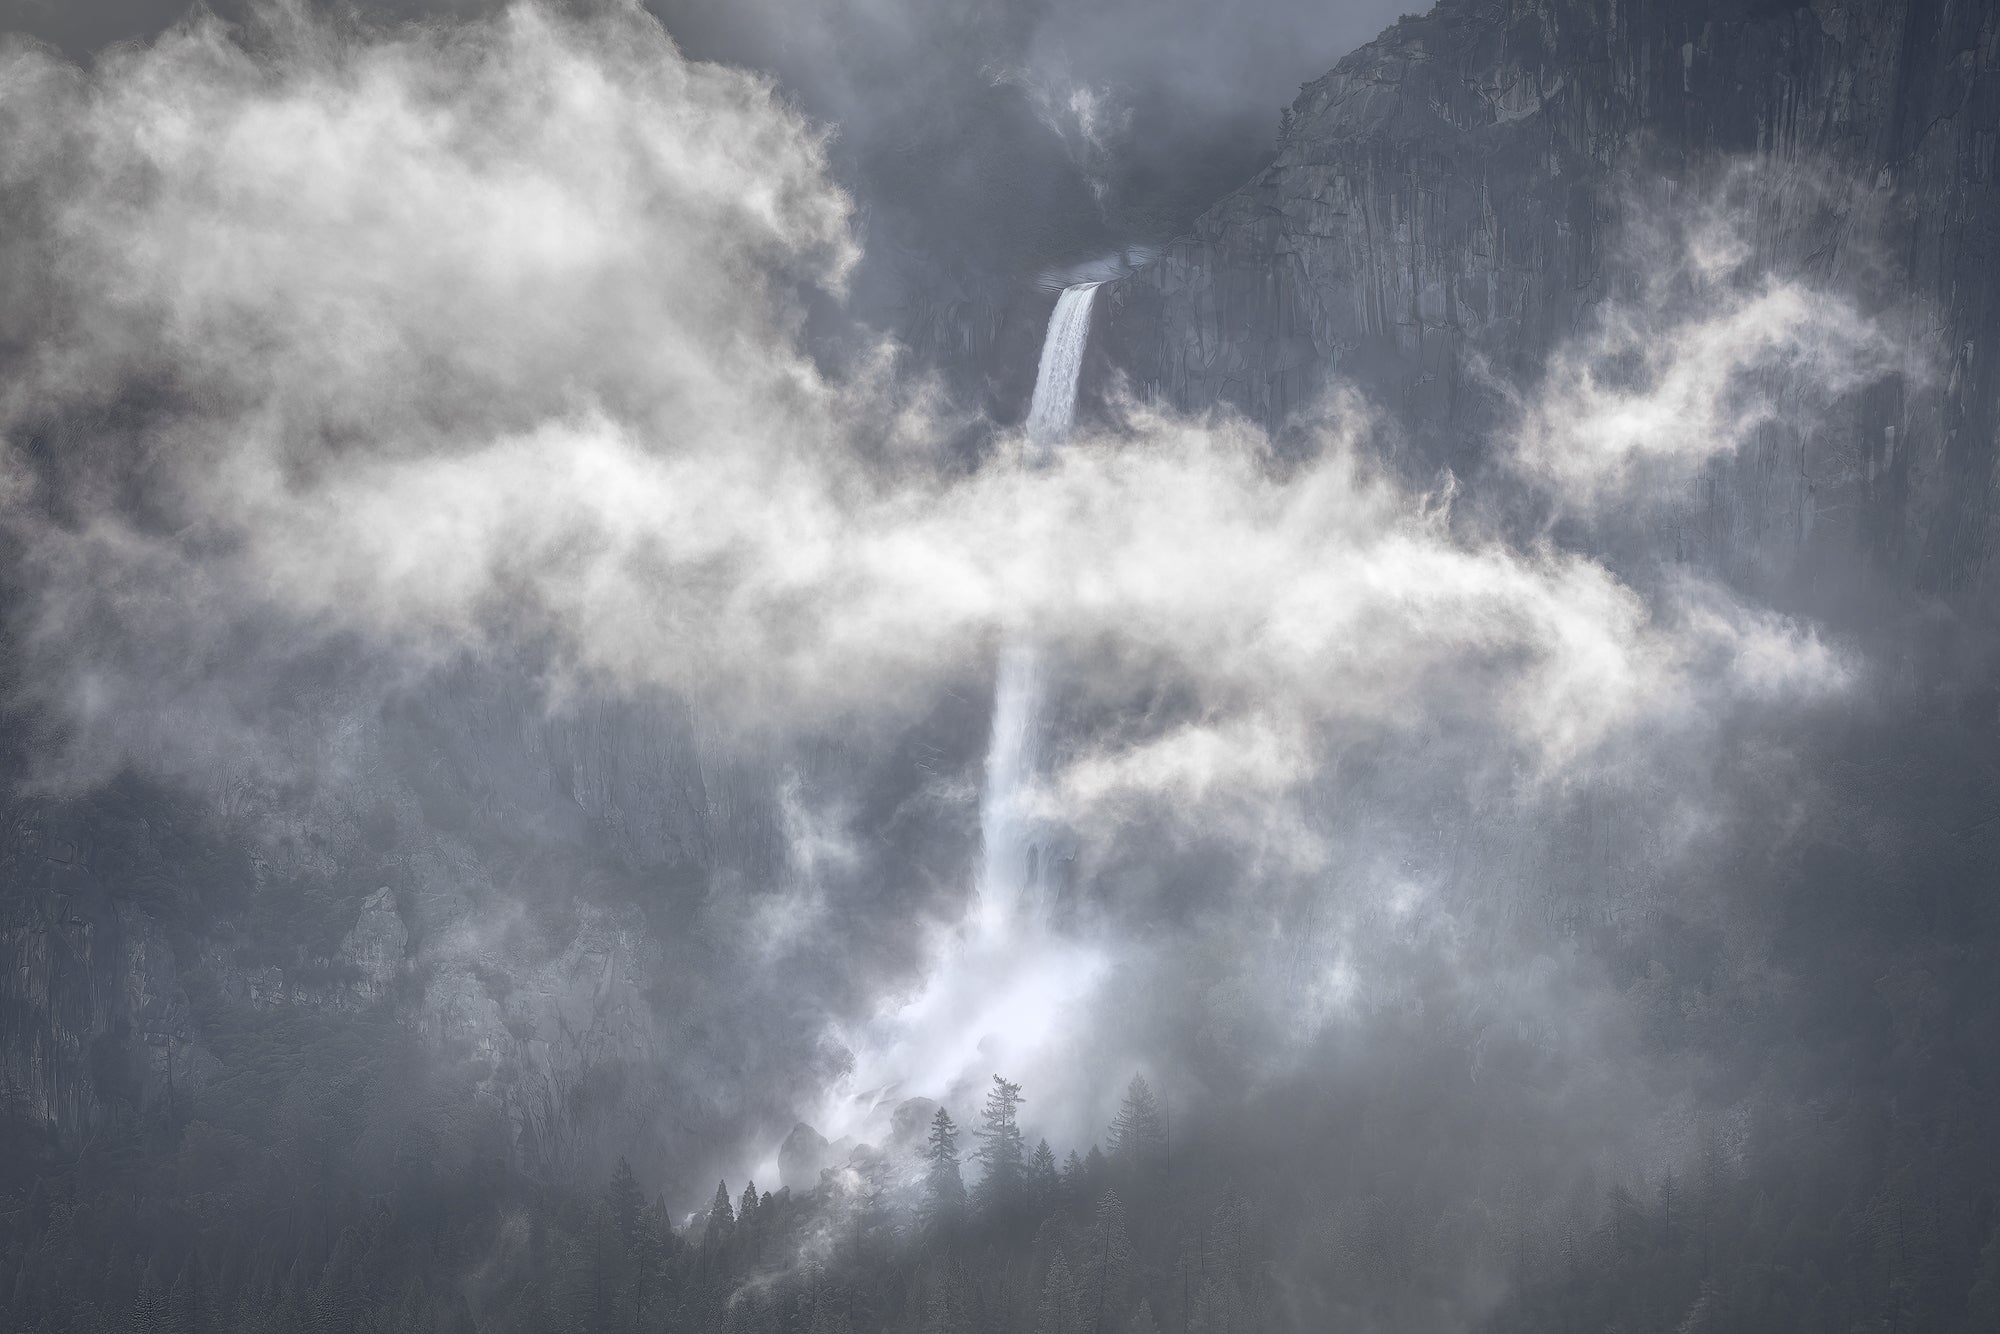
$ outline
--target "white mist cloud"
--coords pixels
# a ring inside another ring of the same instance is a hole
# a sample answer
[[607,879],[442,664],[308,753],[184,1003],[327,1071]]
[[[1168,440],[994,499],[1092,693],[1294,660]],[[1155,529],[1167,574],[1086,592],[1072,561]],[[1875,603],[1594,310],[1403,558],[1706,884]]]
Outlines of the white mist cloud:
[[[10,53],[5,118],[38,130],[5,149],[7,175],[41,200],[46,226],[9,246],[40,247],[54,327],[6,387],[12,528],[31,549],[44,687],[80,716],[118,727],[121,705],[186,708],[232,669],[205,646],[250,633],[306,644],[347,636],[416,664],[534,643],[581,681],[674,688],[744,720],[786,726],[902,700],[977,668],[998,635],[1026,633],[1111,676],[1173,680],[1194,691],[1198,715],[1078,765],[1066,795],[1089,803],[1124,785],[1167,793],[1285,786],[1310,769],[1310,730],[1337,724],[1433,726],[1440,717],[1491,723],[1538,766],[1580,761],[1634,722],[1688,710],[1739,674],[1823,686],[1839,672],[1810,635],[1704,593],[1649,600],[1584,555],[1504,544],[1455,522],[1443,498],[1407,494],[1368,462],[1377,420],[1356,400],[1329,405],[1312,461],[1281,468],[1263,437],[1241,424],[1138,414],[1124,437],[1080,441],[1046,470],[1005,455],[968,477],[941,470],[926,449],[931,407],[878,359],[854,378],[830,379],[799,349],[791,283],[837,286],[854,257],[846,199],[826,176],[819,136],[754,77],[684,60],[656,23],[614,4],[573,20],[530,6],[463,28],[341,33],[277,6],[250,50],[205,18],[81,75],[28,50]],[[1710,386],[1740,386],[1772,356],[1795,359],[1804,298],[1766,292],[1681,335],[1641,389],[1613,394],[1564,362],[1524,413],[1523,453],[1558,483],[1602,491],[1606,458],[1680,450],[1721,413]],[[163,401],[135,426],[78,442],[91,476],[32,466],[22,449],[37,425],[144,395]],[[129,476],[143,504],[112,492],[105,476]],[[1757,410],[1733,395],[1729,423]]]
[[[1707,197],[1664,209],[1629,200],[1622,269],[1638,278],[1635,296],[1605,304],[1593,326],[1557,349],[1531,392],[1501,384],[1517,411],[1510,447],[1515,464],[1582,510],[1604,510],[1670,494],[1710,461],[1735,454],[1773,423],[1808,429],[1834,398],[1893,372],[1912,370],[1906,351],[1843,294],[1813,285],[1801,275],[1765,272],[1747,231],[1770,189],[1750,166],[1725,171]],[[1809,178],[1791,188],[1810,199],[1819,186]]]
[[1847,302],[1786,282],[1768,281],[1750,291],[1719,290],[1711,314],[1676,327],[1663,327],[1642,308],[1622,307],[1605,316],[1595,339],[1558,354],[1534,400],[1526,405],[1516,446],[1524,466],[1586,505],[1612,504],[1629,497],[1635,480],[1680,480],[1715,457],[1734,453],[1789,406],[1770,381],[1777,375],[1796,377],[1794,394],[1821,395],[1851,390],[1896,368],[1895,349]]
[[[0,524],[16,551],[23,692],[60,724],[87,775],[133,759],[153,767],[295,743],[276,677],[313,654],[344,654],[362,678],[406,679],[471,652],[547,663],[557,689],[678,693],[727,730],[788,732],[897,719],[985,670],[1002,641],[1032,640],[1095,711],[1048,779],[1041,813],[1107,843],[1130,826],[1237,844],[1243,864],[1292,886],[1339,859],[1374,860],[1360,816],[1334,831],[1308,811],[1307,792],[1345,745],[1436,745],[1438,785],[1480,765],[1540,782],[1644,765],[1661,739],[1703,732],[1732,705],[1836,690],[1850,667],[1812,631],[1690,578],[1639,587],[1583,552],[1503,537],[1376,466],[1387,424],[1352,396],[1325,404],[1301,462],[1239,420],[1189,420],[1131,406],[1120,429],[1077,440],[1045,468],[1008,447],[968,474],[934,451],[944,409],[883,351],[846,376],[824,372],[801,345],[799,288],[839,289],[856,256],[848,201],[827,174],[822,136],[754,76],[689,61],[634,7],[608,3],[573,18],[530,6],[453,28],[349,31],[273,7],[247,45],[207,18],[78,72],[21,47],[0,56],[0,182],[31,205],[0,241],[11,306],[43,313],[0,384]],[[1247,1061],[1294,1006],[1254,971],[1297,943],[1218,885],[1187,936],[1141,944],[1033,923],[982,938],[942,931],[910,952],[922,973],[846,1024],[851,1092],[952,1092],[991,1067],[1042,1078],[1035,1115],[1080,1128],[1104,1094],[1060,1070],[1128,1068],[1114,975],[1192,995],[1191,1038]],[[1749,286],[1688,309],[1618,311],[1520,398],[1515,457],[1558,497],[1599,508],[1733,447],[1774,410],[1767,376],[1839,390],[1880,360],[1875,335],[1850,312],[1795,286]],[[1393,868],[1354,886],[1316,956],[1296,945],[1307,1027],[1387,1007],[1403,976],[1447,973],[1455,996],[1504,971],[1462,951],[1458,906],[1378,908],[1382,887],[1416,883]],[[787,793],[782,804],[799,885],[735,919],[776,994],[788,959],[840,949],[844,913],[832,886],[858,862],[839,803]],[[1521,988],[1533,1018],[1557,1025],[1575,975]]]
[[1023,68],[991,71],[995,84],[1012,84],[1022,89],[1040,122],[1060,140],[1081,177],[1086,181],[1100,206],[1105,203],[1119,145],[1131,133],[1134,110],[1122,102],[1116,89],[1077,83],[1059,61],[1054,68]]

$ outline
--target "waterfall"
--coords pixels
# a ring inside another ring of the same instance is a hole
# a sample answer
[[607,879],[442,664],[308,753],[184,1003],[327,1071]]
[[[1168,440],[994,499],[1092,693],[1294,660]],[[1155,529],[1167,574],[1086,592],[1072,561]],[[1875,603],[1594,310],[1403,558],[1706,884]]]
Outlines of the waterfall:
[[[912,1094],[977,1098],[992,1072],[1036,1081],[1042,1072],[1066,1068],[1063,1039],[1109,967],[1100,944],[1055,930],[1048,913],[1046,841],[1050,832],[1027,805],[1044,760],[1044,661],[1033,641],[1016,638],[1000,654],[980,811],[982,847],[974,909],[963,922],[934,936],[924,981],[913,991],[895,993],[864,1025],[840,1034],[852,1063],[811,1117],[812,1129],[840,1147],[889,1133],[892,1108]],[[1033,455],[1044,462],[1071,430],[1096,281],[1065,288],[1048,325],[1026,429]],[[775,1155],[752,1173],[761,1180],[779,1171]],[[1042,1114],[1055,1117],[1062,1109],[1045,1101]]]
[[[1037,916],[1046,905],[1046,853],[1036,823],[1023,805],[1040,766],[1042,730],[1042,666],[1035,646],[1017,641],[1004,647],[999,663],[981,810],[982,864],[979,888],[982,914],[993,925],[1016,916]],[[1047,327],[1025,428],[1031,446],[1042,460],[1066,439],[1072,428],[1081,369],[1098,282],[1083,282],[1063,289]]]

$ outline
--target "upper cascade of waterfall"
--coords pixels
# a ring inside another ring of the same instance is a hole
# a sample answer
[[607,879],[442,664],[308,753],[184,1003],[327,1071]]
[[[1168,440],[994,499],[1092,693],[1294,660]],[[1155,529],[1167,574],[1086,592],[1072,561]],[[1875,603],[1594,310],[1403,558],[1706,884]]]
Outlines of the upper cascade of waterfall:
[[1028,439],[1039,451],[1047,451],[1067,437],[1073,424],[1082,360],[1087,345],[1095,293],[1101,283],[1093,281],[1072,285],[1062,291],[1048,325],[1026,424]]

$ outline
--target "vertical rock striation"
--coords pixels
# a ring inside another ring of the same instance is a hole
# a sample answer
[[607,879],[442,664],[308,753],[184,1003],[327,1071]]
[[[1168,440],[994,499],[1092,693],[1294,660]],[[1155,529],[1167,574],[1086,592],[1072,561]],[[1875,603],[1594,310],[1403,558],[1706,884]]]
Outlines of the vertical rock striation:
[[1357,384],[1407,424],[1423,464],[1475,475],[1500,404],[1472,372],[1482,361],[1510,378],[1527,377],[1624,282],[1606,251],[1635,194],[1664,199],[1709,188],[1729,161],[1754,163],[1758,180],[1750,223],[1757,264],[1833,282],[1884,312],[1928,375],[1854,394],[1822,429],[1802,434],[1773,426],[1741,457],[1714,469],[1680,510],[1682,553],[1814,601],[1809,584],[1855,586],[1846,572],[1960,601],[1993,597],[1987,559],[1996,542],[1992,446],[2000,386],[2000,210],[1995,161],[2000,127],[2000,9],[1962,0],[1615,0],[1445,0],[1425,17],[1407,18],[1300,92],[1273,164],[1211,210],[1153,266],[1107,290],[1106,345],[1140,390],[1185,411],[1227,406],[1275,427],[1338,379]]

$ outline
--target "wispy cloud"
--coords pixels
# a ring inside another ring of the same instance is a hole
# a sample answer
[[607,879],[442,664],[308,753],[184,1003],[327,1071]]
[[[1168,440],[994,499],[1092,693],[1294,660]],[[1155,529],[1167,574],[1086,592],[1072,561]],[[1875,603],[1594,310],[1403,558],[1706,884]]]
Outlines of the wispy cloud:
[[[611,4],[574,18],[531,6],[454,28],[351,30],[271,7],[245,43],[208,18],[78,71],[23,47],[0,54],[0,181],[26,204],[0,241],[10,309],[41,312],[0,385],[0,524],[14,553],[23,693],[58,725],[76,781],[131,761],[172,770],[229,753],[298,753],[297,720],[279,706],[290,666],[330,656],[357,693],[471,656],[535,662],[554,690],[682,697],[734,737],[897,722],[980,673],[1009,636],[1042,644],[1078,717],[1041,797],[1108,868],[1096,941],[1038,927],[1026,970],[972,960],[975,998],[1025,986],[1019,1014],[1065,1033],[1079,1068],[1125,1068],[1132,1047],[1194,1035],[1226,1061],[1300,1051],[1394,987],[1460,998],[1485,978],[1551,1026],[1580,975],[1469,947],[1473,916],[1394,862],[1480,774],[1530,794],[1608,773],[1626,777],[1712,735],[1729,711],[1837,691],[1854,669],[1812,630],[1692,577],[1631,580],[1587,552],[1508,536],[1376,465],[1391,426],[1353,395],[1322,404],[1302,459],[1232,418],[1185,419],[1129,404],[1120,428],[1078,439],[1046,468],[1008,444],[969,473],[936,450],[946,409],[882,347],[836,376],[815,363],[800,338],[800,288],[839,291],[857,256],[848,199],[828,175],[825,138],[755,76],[690,61],[637,9]],[[1516,397],[1511,457],[1560,503],[1603,511],[1735,448],[1773,414],[1858,384],[1889,359],[1880,335],[1853,310],[1796,283],[1740,281],[1741,256],[1707,231],[1689,252],[1701,299],[1620,304]],[[740,918],[769,989],[812,985],[786,961],[849,948],[838,892],[861,858],[837,800],[785,795],[801,888]],[[971,999],[897,975],[851,986],[880,1004],[878,1054],[909,1051],[906,1074],[954,1085],[988,1049],[927,1019]],[[1114,976],[1144,976],[1172,995],[1140,1015],[1093,1006],[1083,992]],[[1131,872],[1133,830],[1175,850],[1216,844],[1212,862]],[[1339,786],[1351,756],[1366,755],[1406,787]],[[1269,976],[1279,946],[1296,946],[1303,1012]],[[1120,936],[1120,902],[1158,903],[1175,908]],[[1287,914],[1325,901],[1322,932],[1286,933]],[[905,957],[936,970],[955,948],[949,934]],[[1079,1086],[1066,1104],[1081,1126],[1102,1092]]]

